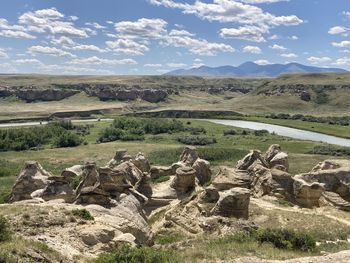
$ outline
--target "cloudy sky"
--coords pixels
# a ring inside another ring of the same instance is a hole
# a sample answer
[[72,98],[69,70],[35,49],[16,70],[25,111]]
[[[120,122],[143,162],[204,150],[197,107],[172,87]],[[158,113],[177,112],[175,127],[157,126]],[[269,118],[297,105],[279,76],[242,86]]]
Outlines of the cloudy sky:
[[350,0],[97,0],[2,0],[0,6],[0,73],[86,74],[161,74],[173,69],[195,67],[203,65],[214,66],[231,65],[235,66],[247,61],[254,61],[259,64],[298,62],[305,64],[326,67],[340,67],[350,70]]

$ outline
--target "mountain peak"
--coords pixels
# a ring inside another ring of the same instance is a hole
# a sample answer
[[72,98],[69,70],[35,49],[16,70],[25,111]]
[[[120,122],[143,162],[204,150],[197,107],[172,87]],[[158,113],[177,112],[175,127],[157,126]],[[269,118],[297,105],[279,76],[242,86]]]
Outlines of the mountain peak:
[[293,62],[286,64],[276,64],[260,65],[250,61],[243,63],[237,67],[228,65],[224,66],[214,67],[205,66],[205,65],[195,68],[185,69],[180,69],[166,73],[165,75],[186,75],[209,76],[220,76],[243,77],[276,77],[283,74],[300,73],[343,73],[348,71],[338,68],[326,68],[310,66],[305,65]]

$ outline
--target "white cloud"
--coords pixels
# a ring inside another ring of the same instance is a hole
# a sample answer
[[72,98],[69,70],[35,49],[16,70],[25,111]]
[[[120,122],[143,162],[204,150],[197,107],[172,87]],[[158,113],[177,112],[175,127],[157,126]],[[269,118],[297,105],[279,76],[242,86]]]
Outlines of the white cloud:
[[8,57],[8,55],[4,49],[0,48],[0,59],[7,59]]
[[17,38],[32,39],[36,39],[36,37],[27,33],[22,31],[6,30],[1,30],[0,32],[0,36],[11,38]]
[[343,41],[339,42],[332,42],[332,45],[335,47],[343,48],[347,48],[350,47],[350,41]]
[[169,34],[171,36],[193,36],[195,35],[185,30],[171,30]]
[[40,46],[32,46],[28,48],[28,52],[32,54],[42,54],[54,56],[59,57],[77,57],[71,53],[54,47]]
[[350,65],[350,57],[342,57],[344,58],[340,58],[336,60],[333,64],[340,66],[349,65]]
[[37,59],[20,59],[12,61],[16,64],[27,64],[40,66],[44,66],[44,64],[40,61]]
[[106,44],[111,51],[118,52],[130,55],[143,55],[145,51],[149,51],[148,47],[142,44],[138,43],[131,39],[119,39],[115,41],[107,41]]
[[312,56],[306,59],[311,63],[314,64],[316,64],[330,62],[332,59],[328,57],[318,57]]
[[283,46],[275,44],[271,46],[268,47],[271,49],[279,51],[283,51],[287,50],[287,48]]
[[84,38],[88,37],[87,30],[75,27],[72,21],[68,19],[69,20],[64,20],[65,16],[54,8],[45,9],[39,10],[32,12],[27,12],[23,14],[19,17],[19,23],[24,26],[25,26],[28,31],[39,33],[47,33],[53,35],[59,35],[71,37],[75,37]]
[[296,58],[299,56],[294,53],[284,53],[280,55],[281,57],[288,58]]
[[85,25],[94,27],[96,29],[104,29],[107,27],[100,25],[100,24],[96,22],[91,23],[87,22],[89,23],[85,23]]
[[94,56],[92,57],[84,58],[74,59],[68,63],[71,64],[80,64],[85,65],[83,64],[94,65],[134,65],[138,63],[135,60],[131,59],[123,59],[119,60],[115,59],[108,59],[100,58],[96,56]]
[[154,68],[158,68],[162,67],[162,64],[144,64],[144,67]]
[[182,10],[183,13],[188,14],[192,14],[198,16],[199,18],[211,21],[217,21],[225,23],[230,22],[235,23],[255,25],[269,25],[273,26],[286,25],[286,26],[293,25],[300,25],[303,21],[295,15],[285,16],[276,16],[264,11],[260,8],[256,6],[242,3],[237,1],[229,0],[212,0],[212,3],[206,3],[198,0],[193,4],[181,3],[170,0],[149,0],[150,3],[159,6],[161,5],[170,8],[176,8]]
[[190,52],[198,55],[202,55],[213,56],[220,52],[234,52],[235,50],[232,46],[225,44],[221,43],[209,42],[206,40],[201,39],[197,39],[187,36],[168,36],[166,39],[166,44],[169,45],[176,47],[182,47],[187,48]]
[[51,41],[51,43],[55,45],[68,46],[72,46],[76,44],[71,38],[64,36],[60,36],[62,37],[56,38],[58,39],[54,38]]
[[268,29],[263,27],[251,26],[242,26],[244,27],[234,28],[224,28],[220,30],[220,36],[224,38],[232,38],[250,41],[257,42],[265,42],[265,40],[263,36],[264,33],[268,33]]
[[266,65],[271,64],[268,60],[262,59],[261,60],[257,60],[253,62],[257,64],[260,65]]
[[169,63],[165,64],[169,67],[174,68],[180,68],[188,66],[186,65],[188,64],[180,63]]
[[290,1],[288,0],[238,0],[241,2],[249,4],[258,4],[271,3],[275,3],[279,2]]
[[289,38],[292,40],[298,40],[299,38],[300,37],[294,35]]
[[166,30],[167,22],[162,19],[152,19],[142,18],[135,21],[125,21],[119,22],[115,24],[115,28],[119,35],[124,38],[136,38],[153,39],[157,39],[161,38],[166,34]]
[[246,46],[243,48],[243,52],[255,54],[261,54],[262,50],[259,47],[255,46]]
[[340,26],[336,26],[331,28],[330,28],[328,32],[328,33],[332,35],[346,33],[348,29],[344,27]]
[[342,13],[346,18],[350,19],[350,11],[345,11]]
[[271,40],[276,40],[280,38],[278,35],[275,34],[271,36],[268,38]]
[[98,47],[94,45],[85,45],[78,44],[69,48],[67,48],[67,49],[79,51],[93,51],[102,53],[107,51],[105,51],[105,50]]

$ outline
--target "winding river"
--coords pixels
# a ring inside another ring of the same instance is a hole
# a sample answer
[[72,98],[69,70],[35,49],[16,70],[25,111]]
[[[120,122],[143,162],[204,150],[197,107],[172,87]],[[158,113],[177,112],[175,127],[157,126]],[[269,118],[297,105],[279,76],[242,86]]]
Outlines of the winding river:
[[302,140],[307,140],[332,144],[342,146],[350,147],[350,139],[347,139],[315,132],[308,131],[276,125],[257,122],[250,121],[232,120],[220,120],[208,119],[208,121],[215,123],[224,125],[250,129],[255,130],[266,130],[271,133],[273,132],[278,135]]
[[[278,135],[292,138],[302,140],[307,140],[332,144],[342,146],[350,147],[350,139],[347,139],[315,132],[307,131],[304,130],[277,125],[263,123],[250,121],[234,120],[207,119],[205,120],[213,123],[220,124],[230,126],[255,130],[266,130],[270,132]],[[6,123],[0,124],[0,128],[12,127],[43,125],[49,122],[25,122],[23,123]],[[88,122],[95,122],[99,121],[110,122],[114,119],[84,119],[80,120],[71,120],[75,123]]]

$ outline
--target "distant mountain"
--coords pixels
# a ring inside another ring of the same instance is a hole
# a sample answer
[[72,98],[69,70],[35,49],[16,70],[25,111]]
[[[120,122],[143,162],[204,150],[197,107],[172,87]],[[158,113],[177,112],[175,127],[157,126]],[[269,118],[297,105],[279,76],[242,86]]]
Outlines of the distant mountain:
[[349,71],[338,68],[325,68],[310,66],[303,65],[298,63],[278,64],[274,64],[260,65],[253,62],[247,62],[242,64],[237,67],[233,66],[227,66],[213,67],[203,66],[194,68],[186,69],[180,69],[169,72],[163,75],[184,75],[207,76],[224,76],[247,77],[276,77],[282,74],[301,73],[344,73]]

